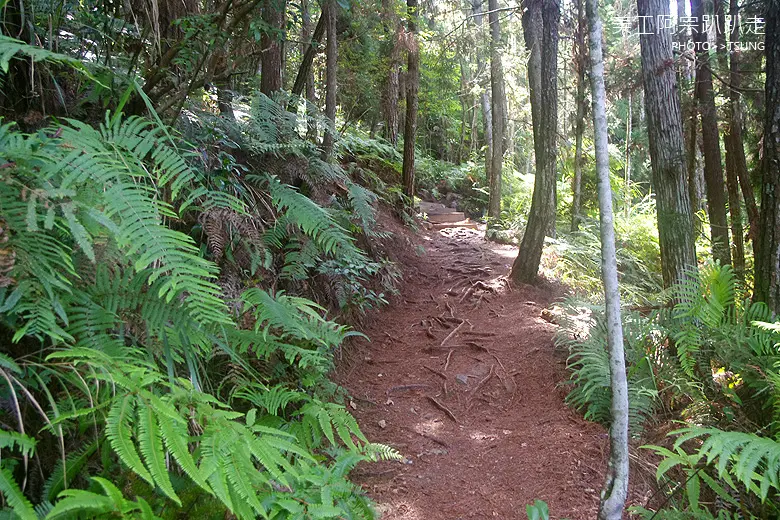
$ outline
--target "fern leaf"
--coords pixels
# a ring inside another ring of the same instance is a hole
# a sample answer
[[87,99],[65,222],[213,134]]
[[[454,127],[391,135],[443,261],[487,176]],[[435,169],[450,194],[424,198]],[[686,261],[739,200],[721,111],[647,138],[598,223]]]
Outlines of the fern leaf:
[[163,447],[163,442],[154,410],[152,406],[138,406],[138,443],[149,473],[153,476],[155,483],[165,495],[181,506],[181,502],[174,490],[170,480],[165,462],[165,453]]
[[5,468],[0,468],[0,490],[5,498],[6,502],[10,505],[14,513],[22,520],[37,520],[37,516],[29,500],[25,497],[9,469]]
[[0,449],[18,450],[22,455],[28,457],[32,455],[35,449],[37,442],[37,440],[26,435],[20,433],[7,430],[0,430]]
[[183,429],[168,417],[164,415],[158,415],[160,431],[166,446],[170,453],[185,473],[197,484],[207,492],[212,493],[211,489],[201,473],[190,453],[185,439],[187,438],[186,425]]
[[135,398],[131,395],[127,395],[116,401],[110,410],[106,420],[106,434],[112,448],[126,466],[151,485],[155,486],[155,481],[142,462],[131,437],[133,429],[136,405]]

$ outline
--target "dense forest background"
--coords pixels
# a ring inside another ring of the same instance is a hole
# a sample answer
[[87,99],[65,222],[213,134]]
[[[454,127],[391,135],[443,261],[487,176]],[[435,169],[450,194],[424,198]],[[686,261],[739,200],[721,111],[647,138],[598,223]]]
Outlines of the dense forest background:
[[[364,317],[396,295],[403,274],[394,254],[409,243],[387,223],[396,219],[419,231],[418,200],[441,201],[485,225],[486,238],[520,246],[509,278],[518,285],[553,277],[569,287],[573,297],[556,308],[560,347],[569,351],[570,404],[607,426],[615,418],[608,340],[614,332],[605,316],[597,164],[606,165],[615,234],[632,452],[658,466],[658,502],[631,510],[642,518],[776,518],[780,511],[780,325],[780,2],[623,0],[503,2],[300,0],[127,0],[5,0],[0,11],[0,362],[0,515],[11,518],[375,518],[371,502],[347,477],[359,462],[402,459],[394,448],[368,441],[349,412],[345,392],[327,379],[337,353],[359,330]],[[604,96],[593,88],[603,49]]]

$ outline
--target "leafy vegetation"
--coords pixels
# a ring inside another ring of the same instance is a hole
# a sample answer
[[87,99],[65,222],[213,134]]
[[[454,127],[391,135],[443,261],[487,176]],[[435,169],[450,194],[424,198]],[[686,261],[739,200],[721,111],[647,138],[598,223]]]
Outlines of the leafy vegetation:
[[[709,265],[672,290],[670,300],[675,305],[642,315],[635,311],[625,311],[624,318],[632,430],[636,436],[649,421],[657,418],[682,419],[693,425],[673,432],[674,441],[671,446],[645,446],[663,458],[657,472],[658,481],[669,483],[666,487],[673,507],[658,513],[657,518],[729,518],[740,513],[747,517],[768,518],[777,514],[776,501],[779,452],[777,442],[777,383],[780,379],[778,324],[767,323],[772,317],[765,306],[743,299],[732,268]],[[602,318],[598,310],[573,300],[565,306],[558,344],[569,349],[573,388],[568,397],[570,403],[584,411],[587,418],[609,424],[610,384]],[[643,510],[646,518],[654,516],[655,512]]]
[[[226,510],[240,518],[330,518],[336,516],[374,518],[368,500],[345,478],[359,461],[399,458],[396,450],[369,442],[344,407],[329,401],[335,393],[325,379],[335,350],[354,332],[323,317],[327,310],[306,298],[285,294],[300,280],[321,275],[330,289],[352,297],[330,300],[336,309],[364,311],[385,301],[368,286],[389,264],[371,260],[357,245],[376,237],[372,192],[352,182],[341,169],[318,160],[313,149],[285,139],[286,126],[278,121],[252,134],[257,150],[293,152],[304,161],[307,186],[317,190],[329,183],[344,183],[343,209],[327,209],[269,172],[228,179],[199,167],[192,147],[161,122],[109,112],[97,128],[72,119],[31,134],[20,133],[11,122],[0,126],[2,234],[2,280],[0,294],[4,335],[14,345],[0,357],[0,372],[3,378],[4,423],[16,427],[2,432],[1,490],[7,506],[20,518],[120,515],[129,518],[167,518],[179,511],[208,516]],[[385,290],[392,290],[396,274],[385,275]],[[236,286],[230,278],[251,280],[251,285]]]

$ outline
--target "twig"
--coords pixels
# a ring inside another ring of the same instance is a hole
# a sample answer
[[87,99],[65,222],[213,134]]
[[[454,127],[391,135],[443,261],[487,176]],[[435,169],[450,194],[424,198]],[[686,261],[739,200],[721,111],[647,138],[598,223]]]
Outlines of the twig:
[[408,345],[408,344],[405,340],[391,336],[387,331],[383,332],[390,340],[402,343]]
[[491,353],[492,357],[497,361],[502,370],[506,373],[508,373],[507,372],[504,366],[499,358],[495,354]]
[[450,350],[446,358],[445,364],[443,370],[445,373],[449,365],[451,357],[454,351],[454,349],[450,349]]
[[474,291],[474,286],[472,285],[463,295],[459,300],[458,303],[462,303],[472,295]]
[[427,384],[410,384],[408,385],[404,385],[394,386],[387,390],[386,395],[390,396],[389,395],[396,391],[402,391],[418,389],[429,389],[432,387]]
[[483,379],[479,382],[475,388],[472,393],[472,395],[474,395],[480,390],[482,386],[486,383],[493,377],[495,369],[495,365],[491,365],[491,368],[489,374]]
[[448,448],[450,447],[448,443],[432,435],[422,432],[413,429],[405,426],[401,427],[406,430],[421,436],[438,444],[444,447]]
[[466,346],[471,347],[475,349],[489,353],[492,353],[489,348],[483,346],[478,344],[478,343],[471,341],[469,341],[457,346]]
[[456,423],[459,422],[457,418],[452,411],[451,411],[444,405],[438,401],[434,397],[426,396],[428,400],[430,400],[433,404],[447,415],[451,419]]
[[452,318],[455,318],[454,314],[454,310],[452,306],[447,302],[445,300],[445,304],[450,314],[451,319]]
[[446,374],[443,373],[439,371],[425,365],[420,365],[424,368],[437,375],[443,379],[446,380],[447,378]]
[[457,334],[459,330],[463,327],[463,325],[467,323],[467,320],[461,320],[460,324],[440,343],[440,347],[443,347],[451,338]]
[[467,331],[463,333],[466,334],[475,336],[479,336],[492,337],[497,335],[496,333],[492,332],[471,331]]

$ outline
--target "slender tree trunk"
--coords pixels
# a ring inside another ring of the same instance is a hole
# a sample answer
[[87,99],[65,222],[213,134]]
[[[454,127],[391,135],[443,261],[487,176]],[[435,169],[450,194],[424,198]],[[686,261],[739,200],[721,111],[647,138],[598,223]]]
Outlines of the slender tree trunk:
[[696,87],[698,95],[701,118],[704,162],[704,173],[706,184],[708,215],[709,213],[713,257],[723,265],[731,264],[728,224],[726,214],[726,205],[723,170],[721,160],[720,143],[709,53],[705,48],[707,41],[707,35],[704,29],[704,18],[705,12],[703,0],[691,0],[692,15],[698,19],[698,30],[693,32],[693,40],[697,45],[696,58],[697,62],[696,75]]
[[604,285],[612,399],[611,403],[610,456],[606,480],[603,488],[598,516],[599,520],[621,520],[628,491],[629,475],[629,452],[628,435],[629,415],[628,388],[624,354],[620,295],[619,291],[610,175],[606,110],[606,94],[602,53],[602,29],[598,9],[598,0],[587,0],[590,55],[590,79],[592,95],[595,152],[600,214],[602,277]]
[[[558,26],[560,15],[560,6],[557,0],[531,0],[523,17],[523,22],[526,45],[532,50],[529,62],[529,79],[533,126],[536,172],[532,202],[526,227],[517,257],[513,264],[511,275],[515,283],[531,283],[536,280],[545,238],[555,222],[557,134],[558,115],[557,106],[557,55],[559,35]],[[538,45],[540,52],[539,60],[535,60],[533,50]]]
[[[459,98],[461,106],[461,121],[459,133],[458,146],[456,156],[456,164],[461,164],[465,153],[466,133],[467,122],[469,118],[470,98],[469,92],[470,78],[470,72],[469,65],[463,56],[460,61],[460,67],[461,77]],[[461,49],[461,56],[465,55]]]
[[498,0],[489,0],[488,4],[489,10],[489,20],[491,36],[490,44],[491,98],[493,144],[489,185],[490,191],[488,209],[488,218],[495,220],[500,219],[501,205],[502,165],[505,148],[504,138],[506,131],[506,99],[500,45],[501,38],[499,21]]
[[399,77],[400,73],[402,52],[402,28],[395,12],[394,3],[390,0],[382,0],[382,21],[385,33],[391,40],[387,46],[387,51],[389,55],[389,60],[384,87],[382,91],[381,109],[384,122],[384,136],[393,146],[397,145],[399,126],[399,115],[400,81]]
[[332,159],[333,152],[335,127],[336,107],[337,72],[338,54],[336,25],[337,17],[337,0],[328,0],[324,6],[327,11],[327,16],[326,20],[327,26],[326,63],[326,101],[325,114],[329,121],[329,128],[326,129],[323,139],[323,151],[324,157],[328,160]]
[[485,178],[488,183],[492,177],[492,161],[494,141],[493,138],[493,122],[489,90],[485,88],[480,97],[480,103],[482,108],[483,118],[483,130],[486,150],[485,153]]
[[[729,127],[724,136],[724,141],[726,150],[725,159],[726,186],[727,190],[730,222],[732,251],[731,252],[734,270],[739,280],[744,280],[745,268],[744,234],[742,220],[740,189],[738,179],[738,170],[740,160],[738,156],[741,150],[742,155],[741,162],[746,166],[744,151],[741,140],[741,134],[739,142],[735,142],[734,136],[735,108],[738,112],[739,97],[734,95],[734,85],[722,86],[723,90],[728,90],[729,108],[728,113]],[[716,54],[720,71],[724,74],[728,69],[731,80],[728,54],[726,48],[725,19],[724,4],[729,0],[715,0],[715,14],[718,26],[716,33],[717,50]]]
[[[485,178],[488,186],[492,178],[493,136],[493,122],[490,95],[490,85],[486,85],[480,97],[480,104],[482,109],[483,119],[483,132],[485,143]],[[484,25],[483,18],[483,0],[471,0],[472,4],[472,17],[477,28],[476,49],[476,58],[479,65],[478,72],[478,77],[480,77],[484,60],[483,43],[484,38],[482,38]]]
[[415,141],[417,125],[419,75],[419,50],[416,38],[416,26],[418,5],[417,0],[407,0],[409,49],[407,59],[406,96],[406,118],[404,132],[404,142],[402,176],[404,194],[409,198],[412,205],[415,192]]
[[[687,163],[688,185],[690,204],[693,213],[696,213],[703,209],[703,176],[699,170],[697,158],[698,156],[698,150],[697,146],[698,140],[697,130],[698,126],[698,121],[697,96],[694,89],[694,99],[688,103],[687,134]],[[696,233],[701,232],[702,219],[694,215],[694,224]]]
[[[758,210],[747,167],[742,132],[742,104],[740,90],[742,82],[741,63],[741,53],[738,46],[740,40],[738,19],[739,15],[739,9],[738,0],[730,0],[730,11],[733,29],[730,34],[732,46],[729,63],[729,123],[725,138],[730,205],[732,205],[732,186],[738,184],[741,189],[748,215],[749,236],[753,247],[754,259],[756,254],[758,215]],[[740,210],[739,221],[739,229],[734,229],[732,234],[736,245],[738,231],[741,238],[744,233]],[[744,257],[741,266],[744,272]],[[738,261],[735,257],[735,269]],[[737,193],[736,200],[740,201]],[[736,220],[733,215],[731,220]]]
[[624,164],[625,171],[624,172],[624,213],[627,218],[630,211],[632,197],[631,196],[631,153],[630,149],[632,133],[632,93],[629,89],[627,102],[628,102],[627,110],[626,127],[625,157]]
[[261,36],[261,47],[262,51],[261,58],[262,67],[261,80],[261,92],[269,97],[282,88],[282,33],[287,0],[266,0],[263,10],[263,20],[267,25],[267,31]]
[[577,0],[577,29],[575,35],[575,45],[577,84],[576,98],[575,145],[575,152],[574,175],[572,182],[572,190],[573,194],[571,232],[577,231],[581,218],[581,200],[582,166],[583,158],[582,147],[583,135],[585,124],[585,111],[586,107],[585,92],[585,74],[587,55],[584,40],[586,20],[584,10],[584,0]]
[[[653,181],[656,191],[656,203],[663,278],[665,288],[684,279],[688,270],[696,266],[693,224],[688,189],[679,95],[677,90],[676,75],[673,66],[671,36],[666,30],[640,35],[643,79]],[[669,16],[669,3],[665,0],[637,0],[638,14],[657,20],[659,15]]]
[[[312,66],[314,58],[321,48],[320,44],[326,29],[327,9],[324,8],[311,37],[311,41],[307,46],[302,58],[302,62],[297,73],[292,90],[293,95],[301,96],[306,89],[308,99],[313,102],[314,88],[314,79]],[[309,88],[311,88],[311,99],[309,96]]]
[[780,314],[780,0],[767,0],[765,39],[766,67],[764,132],[764,152],[761,165],[762,175],[762,191],[758,248],[755,266],[755,281],[754,300],[765,302],[776,314]]

